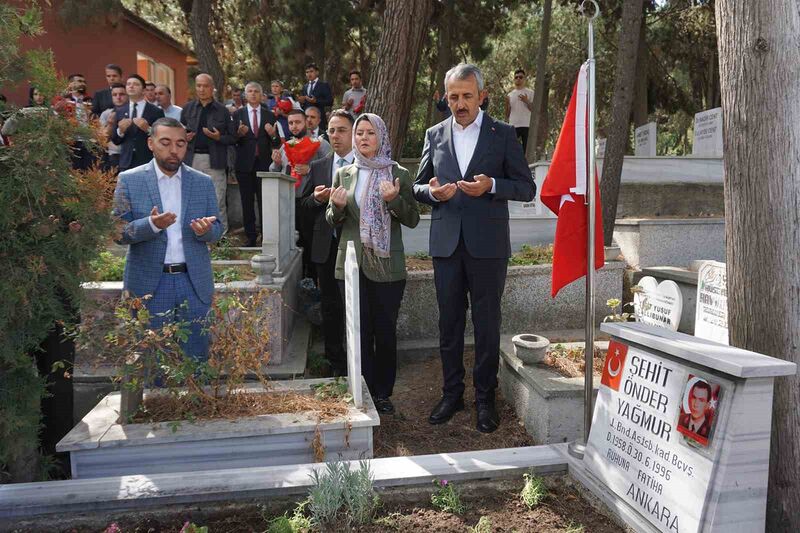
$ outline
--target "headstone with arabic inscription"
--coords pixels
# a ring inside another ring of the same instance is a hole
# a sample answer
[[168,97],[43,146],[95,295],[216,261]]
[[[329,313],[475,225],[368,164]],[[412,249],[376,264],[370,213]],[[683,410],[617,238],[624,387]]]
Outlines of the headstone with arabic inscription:
[[724,344],[729,344],[728,327],[727,294],[727,287],[726,264],[714,261],[705,261],[698,270],[697,299],[695,318],[695,336]]

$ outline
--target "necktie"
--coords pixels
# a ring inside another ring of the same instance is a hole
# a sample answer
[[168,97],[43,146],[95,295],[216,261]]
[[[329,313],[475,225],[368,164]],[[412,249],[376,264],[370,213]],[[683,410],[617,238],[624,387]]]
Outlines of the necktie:
[[311,82],[309,86],[309,96],[313,96],[313,92],[315,85],[316,82]]
[[[259,125],[258,120],[257,109],[252,109],[252,124],[251,126],[253,134],[258,139],[259,129]],[[255,153],[256,157],[259,155],[258,144],[257,142]]]
[[338,164],[338,168],[341,168],[347,164],[347,163],[346,159],[340,157],[337,163]]
[[132,114],[131,119],[133,119],[137,118],[137,109],[138,103],[134,103],[133,106],[133,110]]

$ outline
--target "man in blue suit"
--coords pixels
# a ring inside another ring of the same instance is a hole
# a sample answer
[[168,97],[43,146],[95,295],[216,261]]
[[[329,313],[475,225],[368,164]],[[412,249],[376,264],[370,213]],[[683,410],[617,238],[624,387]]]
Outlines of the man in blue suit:
[[489,434],[498,428],[499,420],[495,406],[501,323],[501,302],[511,248],[510,244],[508,200],[530,202],[535,194],[535,185],[514,128],[485,114],[480,107],[486,96],[481,72],[476,66],[462,63],[448,71],[445,78],[446,98],[453,116],[427,130],[422,155],[414,189],[416,199],[432,206],[430,238],[430,254],[433,258],[434,278],[439,309],[440,354],[442,359],[444,383],[442,399],[430,415],[430,424],[444,423],[463,407],[464,377],[463,352],[467,298],[470,298],[475,336],[475,362],[473,370],[478,430]]
[[153,327],[160,327],[166,320],[181,320],[190,322],[190,336],[184,347],[187,355],[199,359],[206,359],[208,350],[208,337],[202,330],[213,297],[214,285],[208,243],[217,241],[222,236],[222,227],[218,217],[217,199],[210,177],[182,164],[188,144],[185,127],[174,118],[160,118],[153,123],[147,145],[155,156],[151,162],[120,174],[115,192],[114,213],[125,222],[119,243],[129,245],[124,275],[124,290],[134,297],[152,296],[144,302],[153,317]]
[[315,63],[309,63],[305,68],[305,73],[308,81],[303,87],[302,94],[297,98],[304,112],[311,107],[317,107],[321,113],[321,131],[325,131],[327,127],[327,120],[326,111],[333,103],[333,95],[329,83],[319,80],[319,69]]

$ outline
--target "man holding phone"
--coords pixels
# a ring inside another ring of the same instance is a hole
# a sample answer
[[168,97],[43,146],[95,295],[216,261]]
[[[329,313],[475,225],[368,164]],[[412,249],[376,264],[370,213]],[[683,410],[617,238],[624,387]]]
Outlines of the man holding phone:
[[231,114],[223,104],[214,100],[214,80],[210,75],[203,73],[195,77],[195,86],[196,100],[189,101],[183,108],[180,121],[188,129],[187,139],[189,143],[184,160],[185,164],[211,177],[215,189],[223,232],[227,232],[228,228],[226,201],[227,178],[226,174],[228,146],[235,144],[237,139],[234,130]]

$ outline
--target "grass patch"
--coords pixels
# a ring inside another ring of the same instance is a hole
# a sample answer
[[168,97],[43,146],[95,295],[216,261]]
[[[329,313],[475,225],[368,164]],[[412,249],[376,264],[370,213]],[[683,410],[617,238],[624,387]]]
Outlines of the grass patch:
[[525,266],[547,264],[551,264],[553,259],[553,245],[544,245],[532,246],[524,244],[519,252],[513,254],[509,259],[509,265],[514,266]]

